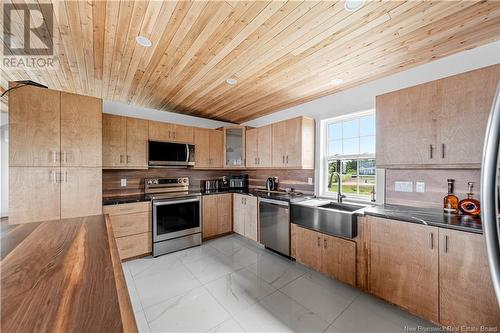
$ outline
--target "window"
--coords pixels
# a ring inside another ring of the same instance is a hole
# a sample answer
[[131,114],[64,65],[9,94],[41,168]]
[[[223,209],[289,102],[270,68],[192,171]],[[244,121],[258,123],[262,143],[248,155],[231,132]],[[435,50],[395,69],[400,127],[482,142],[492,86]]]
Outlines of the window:
[[335,195],[339,186],[338,181],[340,180],[341,191],[346,197],[362,199],[369,199],[376,185],[375,162],[375,144],[376,140],[375,125],[375,112],[370,112],[357,115],[349,118],[343,117],[326,121],[325,127],[326,135],[326,143],[324,146],[324,152],[325,174],[323,178],[326,183],[324,186],[323,195]]

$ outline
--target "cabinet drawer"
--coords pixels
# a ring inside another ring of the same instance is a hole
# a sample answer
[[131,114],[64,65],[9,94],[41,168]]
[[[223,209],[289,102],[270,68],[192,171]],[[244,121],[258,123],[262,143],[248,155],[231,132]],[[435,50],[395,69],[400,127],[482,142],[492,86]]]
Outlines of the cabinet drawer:
[[151,232],[151,216],[150,212],[142,212],[140,213],[127,214],[119,215],[114,215],[110,217],[114,235],[116,237],[120,237],[132,235],[142,233]]
[[103,206],[103,214],[115,215],[128,214],[138,213],[145,212],[151,212],[151,204],[150,200],[145,202],[137,202],[124,204],[110,205]]
[[150,253],[152,248],[152,235],[151,231],[146,233],[143,233],[129,236],[121,237],[115,239],[120,257],[121,260]]

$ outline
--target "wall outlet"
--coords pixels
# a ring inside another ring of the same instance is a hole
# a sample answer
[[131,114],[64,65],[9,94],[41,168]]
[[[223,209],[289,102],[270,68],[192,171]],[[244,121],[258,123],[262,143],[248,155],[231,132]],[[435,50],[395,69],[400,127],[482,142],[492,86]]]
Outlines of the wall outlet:
[[413,182],[409,181],[396,181],[395,184],[395,191],[398,192],[413,192]]
[[415,185],[415,191],[419,193],[424,193],[425,191],[425,182],[416,182]]
[[313,185],[313,178],[312,177],[308,177],[308,185]]
[[127,179],[121,179],[120,185],[122,186],[120,187],[126,187],[127,185]]

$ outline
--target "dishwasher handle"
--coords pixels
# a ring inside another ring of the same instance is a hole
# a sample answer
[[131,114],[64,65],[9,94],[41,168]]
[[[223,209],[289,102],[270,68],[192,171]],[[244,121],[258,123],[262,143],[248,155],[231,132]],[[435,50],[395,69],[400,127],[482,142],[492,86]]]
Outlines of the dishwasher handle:
[[265,203],[273,204],[283,206],[289,207],[289,202],[285,201],[276,200],[264,198],[262,198],[261,197],[260,202]]

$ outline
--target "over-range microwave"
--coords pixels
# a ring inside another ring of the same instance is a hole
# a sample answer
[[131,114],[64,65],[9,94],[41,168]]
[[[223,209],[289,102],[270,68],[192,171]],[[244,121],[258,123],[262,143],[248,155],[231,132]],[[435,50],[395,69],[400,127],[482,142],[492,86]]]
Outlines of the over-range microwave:
[[183,167],[194,166],[195,162],[195,146],[190,144],[175,143],[169,142],[165,142],[149,141],[149,167]]

